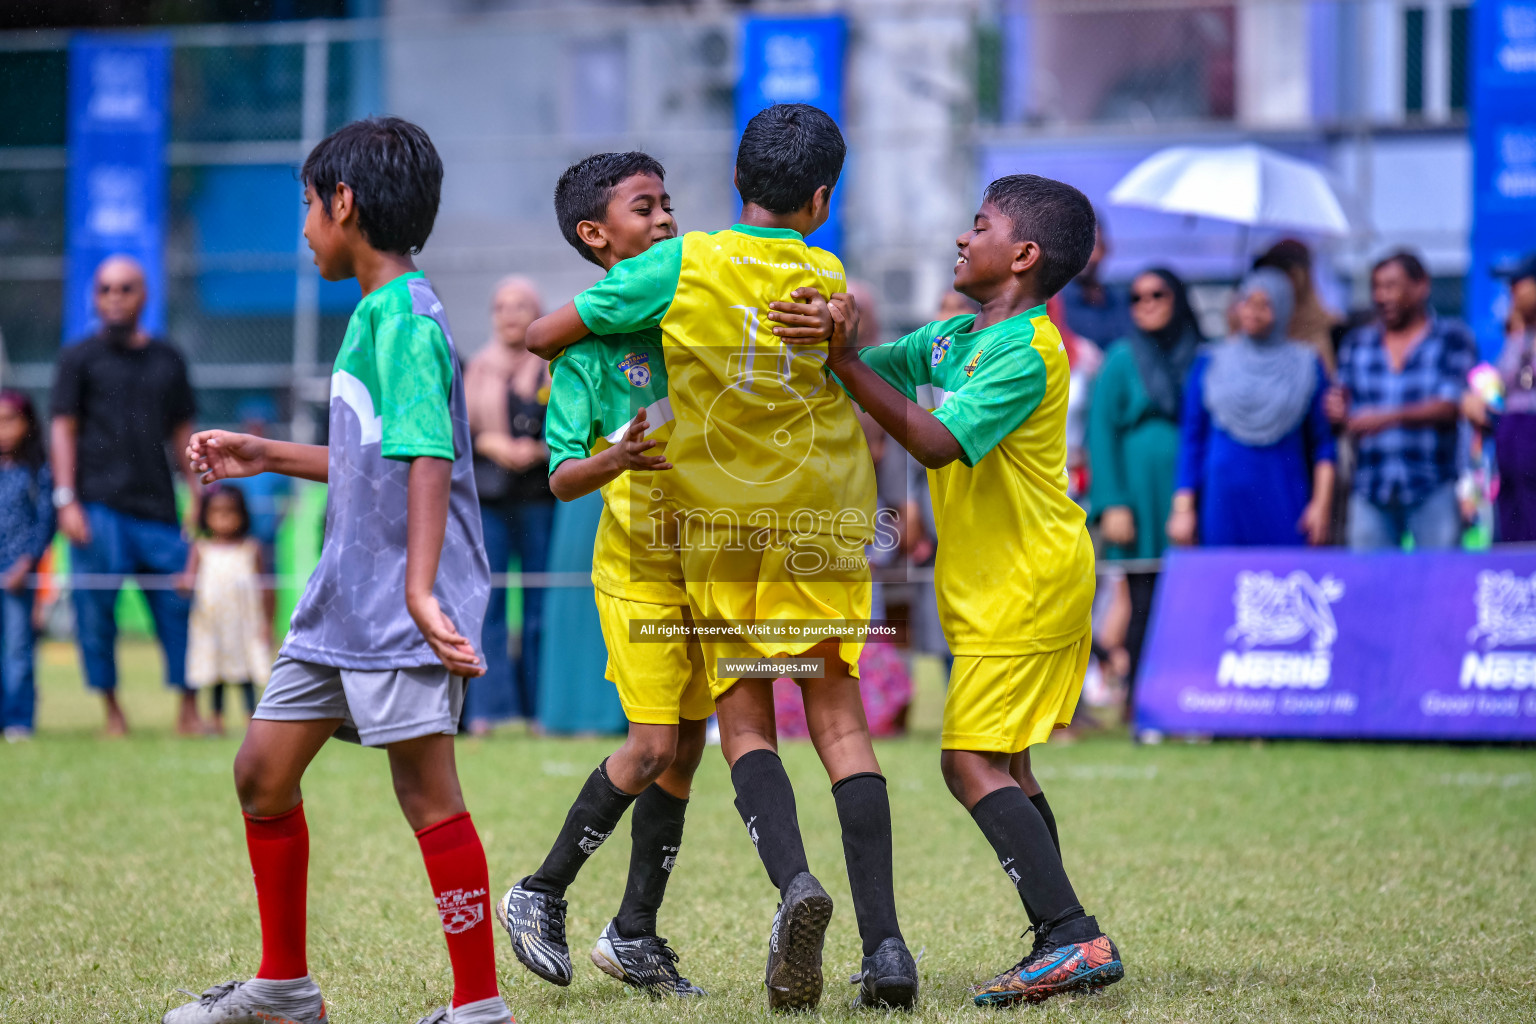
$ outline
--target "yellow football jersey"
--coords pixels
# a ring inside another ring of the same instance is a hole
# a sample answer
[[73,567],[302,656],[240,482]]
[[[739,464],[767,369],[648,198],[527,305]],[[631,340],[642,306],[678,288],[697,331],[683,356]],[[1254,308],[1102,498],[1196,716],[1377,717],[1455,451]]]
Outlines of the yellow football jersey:
[[962,458],[928,475],[937,530],[936,588],[942,626],[955,656],[1020,655],[1057,650],[1078,641],[1090,622],[1095,583],[1095,560],[1082,509],[1068,497],[1065,432],[1070,366],[1058,331],[1041,306],[973,333],[974,315],[933,323],[891,344],[864,350],[860,356],[879,374],[944,423],[963,448]]
[[785,345],[772,332],[768,306],[807,285],[826,295],[847,287],[843,267],[834,255],[810,246],[794,231],[738,225],[715,233],[694,232],[656,244],[645,253],[616,265],[603,280],[576,298],[577,311],[593,333],[607,335],[660,327],[675,425],[666,452],[672,464],[666,499],[682,515],[739,531],[780,531],[803,535],[831,534],[858,546],[874,535],[875,481],[872,462],[852,402],[825,371],[826,345]]

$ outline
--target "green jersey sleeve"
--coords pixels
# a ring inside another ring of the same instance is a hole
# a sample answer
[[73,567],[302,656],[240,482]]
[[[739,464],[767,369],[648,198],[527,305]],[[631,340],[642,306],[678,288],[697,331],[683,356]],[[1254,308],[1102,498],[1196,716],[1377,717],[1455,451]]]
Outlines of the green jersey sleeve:
[[887,382],[903,393],[908,400],[915,400],[916,388],[921,384],[928,383],[929,354],[933,337],[947,322],[940,321],[929,324],[893,342],[860,350],[860,359]]
[[1024,337],[1003,348],[981,353],[975,370],[959,390],[946,395],[934,415],[955,437],[962,447],[961,460],[968,466],[974,466],[1004,438],[1026,420],[1038,408],[1046,393],[1047,375],[1044,360],[1029,343],[1033,336],[1032,328]]
[[598,397],[592,384],[578,362],[565,355],[555,361],[552,367],[551,387],[545,425],[545,441],[550,453],[548,471],[552,474],[564,461],[589,457],[594,439],[594,427],[599,416]]
[[454,372],[452,352],[440,326],[430,317],[398,312],[383,319],[376,328],[374,341],[375,369],[380,395],[378,412],[381,422],[381,454],[386,458],[407,460],[422,456],[453,460],[456,456],[451,405]]
[[645,252],[616,264],[603,279],[576,296],[574,300],[578,314],[592,333],[602,335],[638,332],[659,326],[675,296],[681,271],[683,238],[679,237],[658,242]]

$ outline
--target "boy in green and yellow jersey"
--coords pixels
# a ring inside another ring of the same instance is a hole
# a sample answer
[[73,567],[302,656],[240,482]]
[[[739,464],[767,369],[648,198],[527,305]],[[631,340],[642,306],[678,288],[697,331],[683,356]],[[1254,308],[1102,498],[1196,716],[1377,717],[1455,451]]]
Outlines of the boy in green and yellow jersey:
[[1071,721],[1090,651],[1095,559],[1082,510],[1067,495],[1065,423],[1070,370],[1060,335],[1046,313],[1045,302],[1084,268],[1095,240],[1095,216],[1087,198],[1069,185],[1032,175],[1012,175],[991,183],[971,230],[959,238],[954,287],[982,305],[981,313],[936,322],[886,346],[856,349],[856,311],[846,297],[834,297],[835,332],[828,361],[835,374],[870,414],[927,468],[938,535],[936,585],[941,621],[955,659],[944,714],[941,763],[946,782],[992,844],[1024,904],[1036,936],[1033,948],[1017,965],[976,989],[979,1006],[1036,1002],[1060,992],[1100,988],[1124,976],[1117,950],[1079,903],[1062,865],[1054,818],[1030,769],[1029,748]]
[[[555,359],[544,438],[550,450],[550,489],[563,501],[601,489],[604,505],[593,552],[593,583],[609,660],[607,677],[615,683],[630,727],[626,743],[593,771],[572,807],[556,842],[537,871],[511,887],[495,907],[520,962],[535,974],[558,985],[569,985],[573,971],[565,935],[565,890],[633,803],[633,845],[628,883],[619,910],[597,941],[591,959],[600,969],[628,984],[660,995],[699,996],[704,993],[678,972],[676,955],[657,934],[656,916],[680,848],[690,784],[705,745],[706,720],[714,711],[698,642],[687,636],[688,606],[678,551],[656,497],[671,465],[658,451],[670,436],[672,420],[659,330],[649,329],[582,340]],[[643,152],[595,154],[566,169],[555,190],[556,216],[567,239],[583,257],[607,270],[677,235],[662,166]],[[631,622],[649,624],[661,637],[653,642],[631,642]],[[819,329],[826,307],[793,304],[794,309],[813,316]]]
[[735,631],[725,638],[704,635],[705,666],[743,822],[782,900],[774,924],[766,973],[770,1009],[814,1008],[823,990],[821,951],[833,903],[808,869],[792,788],[775,748],[772,678],[791,674],[803,688],[811,734],[833,786],[864,956],[859,999],[867,1005],[913,1006],[919,979],[897,923],[893,890],[889,800],[870,740],[856,679],[861,627],[870,617],[870,571],[863,551],[875,532],[875,480],[854,405],[826,374],[826,349],[814,343],[831,334],[815,317],[780,301],[785,295],[811,303],[846,286],[838,258],[803,241],[827,219],[827,201],[840,173],[846,146],[834,122],[817,108],[795,104],[774,106],[755,116],[742,134],[735,178],[743,203],[741,222],[722,232],[696,232],[656,244],[529,329],[529,349],[545,355],[584,337],[660,329],[674,423],[665,455],[672,466],[661,501],[676,519],[684,582],[695,623]]

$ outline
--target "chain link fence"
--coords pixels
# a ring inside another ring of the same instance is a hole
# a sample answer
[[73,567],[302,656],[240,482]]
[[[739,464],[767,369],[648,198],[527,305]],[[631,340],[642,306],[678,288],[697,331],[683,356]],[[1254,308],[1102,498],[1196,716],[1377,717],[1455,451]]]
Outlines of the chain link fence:
[[[173,29],[166,276],[168,335],[191,359],[203,424],[232,424],[255,408],[302,437],[316,437],[327,374],[357,292],[355,285],[318,282],[302,243],[297,166],[314,141],[351,118],[385,110],[418,120],[433,134],[449,170],[437,230],[421,260],[452,314],[460,350],[471,353],[486,338],[489,289],[507,272],[532,274],[554,306],[597,276],[565,246],[553,224],[549,189],[568,162],[603,148],[646,148],[666,164],[682,228],[717,227],[733,218],[734,89],[739,15],[718,5],[480,14],[463,18],[418,17],[402,2],[399,18]],[[1099,143],[1246,132],[1335,139],[1422,124],[1459,132],[1464,114],[1468,5],[1441,0],[1249,0],[934,0],[894,3],[849,0],[845,263],[875,285],[889,335],[927,318],[947,280],[954,233],[969,220],[988,148],[1087,138]],[[7,384],[45,392],[60,342],[65,214],[67,33],[0,35],[0,79],[12,114],[0,128],[0,321]],[[1355,210],[1368,209],[1374,182],[1356,160],[1345,168]],[[1380,243],[1366,215],[1349,251]],[[829,4],[763,4],[772,10],[827,9]]]

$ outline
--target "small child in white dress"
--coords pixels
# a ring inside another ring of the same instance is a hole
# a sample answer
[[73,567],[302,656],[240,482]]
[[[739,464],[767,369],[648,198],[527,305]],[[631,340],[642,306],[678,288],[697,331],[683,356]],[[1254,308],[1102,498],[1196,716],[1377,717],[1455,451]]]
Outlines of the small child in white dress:
[[258,542],[250,536],[250,518],[242,492],[232,487],[216,486],[205,492],[199,516],[199,535],[191,547],[186,572],[194,593],[189,628],[187,682],[192,687],[210,689],[213,726],[218,735],[224,733],[224,695],[226,683],[241,686],[247,717],[255,710],[255,685],[267,683],[272,657],[273,592],[260,581],[265,568]]

